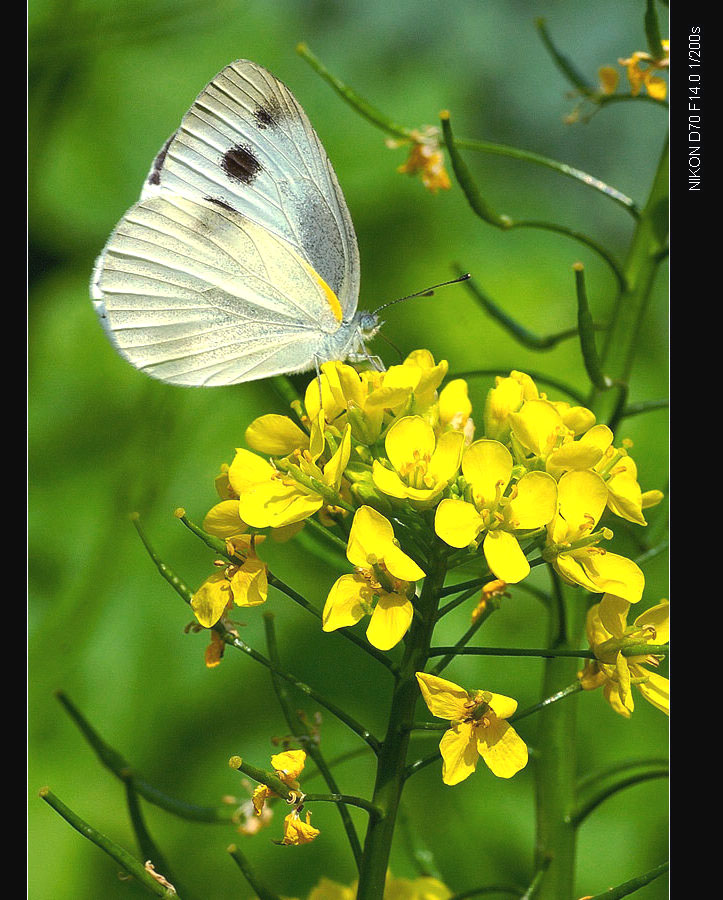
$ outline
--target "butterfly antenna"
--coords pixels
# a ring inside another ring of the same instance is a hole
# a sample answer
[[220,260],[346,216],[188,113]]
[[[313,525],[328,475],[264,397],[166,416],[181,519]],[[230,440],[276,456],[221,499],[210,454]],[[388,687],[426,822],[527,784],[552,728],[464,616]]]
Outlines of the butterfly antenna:
[[469,272],[454,279],[437,284],[420,291],[401,297],[386,303],[374,310],[374,315],[387,308],[400,302],[413,298],[423,296],[432,296],[435,290],[441,287],[458,283],[467,280],[471,277]]

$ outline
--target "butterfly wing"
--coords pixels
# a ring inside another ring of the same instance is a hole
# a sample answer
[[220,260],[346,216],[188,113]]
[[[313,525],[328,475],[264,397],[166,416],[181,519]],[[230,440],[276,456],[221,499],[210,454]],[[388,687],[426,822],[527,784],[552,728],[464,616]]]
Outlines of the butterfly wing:
[[141,201],[127,212],[111,236],[97,264],[92,285],[93,301],[111,340],[122,355],[137,368],[163,381],[194,386],[231,384],[310,368],[327,335],[339,333],[341,314],[338,302],[322,279],[292,245],[263,226],[220,204],[165,193]]
[[260,66],[242,59],[227,66],[202,91],[176,131],[157,155],[140,199],[170,193],[198,200],[213,198],[282,239],[321,276],[339,298],[345,322],[356,312],[359,289],[359,256],[352,222],[333,168],[305,112],[285,85]]

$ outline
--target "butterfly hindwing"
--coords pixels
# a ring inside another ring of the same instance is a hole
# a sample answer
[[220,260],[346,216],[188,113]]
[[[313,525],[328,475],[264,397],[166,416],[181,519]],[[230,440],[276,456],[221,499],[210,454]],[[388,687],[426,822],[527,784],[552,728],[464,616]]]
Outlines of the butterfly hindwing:
[[285,241],[317,271],[338,297],[346,321],[356,312],[359,287],[359,262],[357,245],[351,218],[332,166],[306,114],[286,86],[257,64],[242,59],[224,68],[200,94],[174,134],[157,155],[143,191],[142,198],[169,193],[225,205]]

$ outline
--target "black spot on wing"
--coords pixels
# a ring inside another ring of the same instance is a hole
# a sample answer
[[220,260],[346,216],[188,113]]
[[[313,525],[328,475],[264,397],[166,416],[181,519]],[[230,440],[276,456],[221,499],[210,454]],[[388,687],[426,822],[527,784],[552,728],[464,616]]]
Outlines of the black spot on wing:
[[174,132],[165,143],[155,158],[150,172],[147,181],[150,184],[156,185],[160,184],[160,176],[170,144],[175,136],[176,132]]
[[259,104],[254,113],[254,118],[258,128],[262,130],[268,127],[277,125],[282,115],[282,111],[276,97],[270,97],[263,106]]
[[251,184],[262,169],[261,164],[250,149],[241,145],[236,145],[224,154],[221,161],[222,168],[231,179],[246,184]]
[[215,197],[207,196],[204,199],[208,202],[212,203],[228,211],[234,212],[233,207],[225,202]]
[[262,130],[275,123],[275,120],[269,111],[260,105],[253,114],[258,127]]

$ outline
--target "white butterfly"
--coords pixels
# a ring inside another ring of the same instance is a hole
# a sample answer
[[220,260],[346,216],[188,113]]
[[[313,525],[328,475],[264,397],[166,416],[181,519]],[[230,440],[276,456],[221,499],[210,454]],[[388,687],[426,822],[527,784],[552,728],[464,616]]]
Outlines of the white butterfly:
[[263,67],[243,59],[229,65],[203,90],[155,159],[138,202],[121,219],[95,265],[91,286],[92,301],[113,344],[133,366],[162,381],[191,386],[225,385],[311,369],[328,360],[368,356],[364,344],[379,328],[376,314],[357,311],[360,260],[353,225],[334,171],[306,114],[288,89]]

